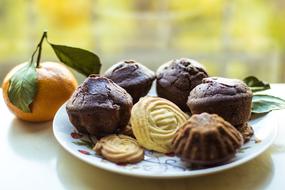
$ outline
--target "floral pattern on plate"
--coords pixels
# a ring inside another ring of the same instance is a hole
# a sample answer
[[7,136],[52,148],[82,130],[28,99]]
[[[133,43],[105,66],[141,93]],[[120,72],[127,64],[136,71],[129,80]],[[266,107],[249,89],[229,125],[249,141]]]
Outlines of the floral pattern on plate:
[[56,114],[53,124],[53,132],[58,142],[69,152],[76,157],[90,164],[103,169],[114,172],[124,174],[143,177],[160,178],[168,178],[203,175],[217,172],[237,166],[254,158],[267,149],[272,143],[277,133],[277,125],[274,112],[271,113],[261,118],[256,119],[250,122],[254,129],[256,138],[252,138],[249,142],[244,145],[232,160],[222,165],[209,168],[205,168],[195,165],[188,165],[172,154],[161,154],[154,151],[145,150],[145,156],[143,161],[135,164],[117,164],[110,162],[102,157],[92,150],[93,147],[96,142],[96,138],[76,132],[76,130],[69,121],[67,114],[65,110],[65,105],[63,105]]

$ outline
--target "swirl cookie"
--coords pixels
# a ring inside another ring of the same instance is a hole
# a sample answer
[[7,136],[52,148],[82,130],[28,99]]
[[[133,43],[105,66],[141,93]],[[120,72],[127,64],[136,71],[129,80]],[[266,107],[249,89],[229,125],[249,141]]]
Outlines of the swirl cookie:
[[181,125],[187,120],[188,116],[183,112],[173,103],[165,99],[157,97],[145,97],[140,99],[138,103],[134,105],[131,115],[131,124],[133,132],[140,145],[150,150],[154,150],[158,152],[165,153],[173,152],[172,151],[171,143],[174,137],[176,132]]
[[135,163],[140,161],[144,159],[144,152],[143,148],[141,148],[135,139],[125,135],[117,135],[113,134],[115,135],[110,135],[102,138],[98,141],[93,149],[100,155],[101,155],[108,160],[112,162],[119,163]]

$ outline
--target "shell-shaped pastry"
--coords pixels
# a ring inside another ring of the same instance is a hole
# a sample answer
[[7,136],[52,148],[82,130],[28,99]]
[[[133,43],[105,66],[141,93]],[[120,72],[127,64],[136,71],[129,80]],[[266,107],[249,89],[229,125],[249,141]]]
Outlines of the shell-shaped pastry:
[[193,115],[190,119],[185,122],[182,127],[178,130],[175,137],[173,141],[173,147],[175,154],[185,161],[191,164],[211,165],[215,165],[223,163],[233,158],[237,151],[243,144],[243,138],[241,133],[234,127],[228,122],[219,116],[215,114],[202,113],[202,114]]
[[117,135],[113,134],[102,138],[98,141],[93,149],[99,154],[101,155],[108,160],[112,162],[119,163],[135,163],[140,161],[144,159],[144,151],[143,149],[137,142],[134,138],[124,135]]
[[178,128],[187,120],[188,116],[177,106],[173,103],[165,99],[158,97],[154,97],[146,96],[148,97],[141,98],[140,101],[133,106],[131,116],[131,123],[134,134],[139,144],[147,149],[152,150],[163,153],[167,153],[172,152],[172,148],[171,143]]

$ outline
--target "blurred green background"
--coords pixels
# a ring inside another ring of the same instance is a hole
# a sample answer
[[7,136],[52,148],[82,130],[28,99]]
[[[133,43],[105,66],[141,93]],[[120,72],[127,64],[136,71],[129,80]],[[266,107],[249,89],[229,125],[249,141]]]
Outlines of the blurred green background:
[[[285,0],[206,0],[200,1],[192,0],[53,0],[0,0],[0,82],[6,74],[13,66],[29,59],[44,30],[48,30],[48,35],[51,42],[84,48],[93,51],[99,55],[103,64],[102,72],[110,66],[120,60],[128,58],[134,59],[154,70],[163,63],[173,58],[186,57],[196,59],[206,67],[210,75],[216,75],[234,78],[243,78],[248,75],[254,75],[270,82],[285,82]],[[57,60],[50,47],[45,45],[42,60]]]

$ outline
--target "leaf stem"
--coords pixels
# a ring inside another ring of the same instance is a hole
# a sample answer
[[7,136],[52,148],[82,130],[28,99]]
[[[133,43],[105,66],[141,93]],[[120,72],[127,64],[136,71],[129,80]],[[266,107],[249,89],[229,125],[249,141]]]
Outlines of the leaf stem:
[[29,64],[33,64],[33,60],[36,53],[37,52],[38,52],[36,64],[36,68],[38,68],[40,63],[41,57],[42,45],[43,41],[46,37],[47,40],[47,31],[44,31],[44,32],[41,38],[39,43],[38,44],[36,49],[33,53],[31,59],[31,63]]
[[41,55],[42,47],[42,43],[45,38],[47,38],[47,31],[44,31],[44,32],[40,41],[38,45],[39,49],[38,56],[37,57],[36,68],[38,68],[40,63]]

